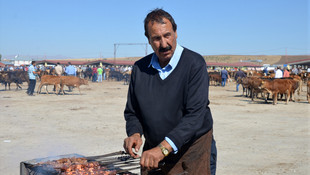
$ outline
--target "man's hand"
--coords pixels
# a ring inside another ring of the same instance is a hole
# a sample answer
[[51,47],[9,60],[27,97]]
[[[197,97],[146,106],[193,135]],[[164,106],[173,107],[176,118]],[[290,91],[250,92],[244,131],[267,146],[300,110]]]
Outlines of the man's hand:
[[[142,140],[140,134],[138,133],[136,133],[134,134],[129,137],[128,137],[124,140],[124,144],[123,146],[126,152],[130,154],[133,158],[137,158],[140,156],[136,154],[139,150],[142,144]],[[134,148],[136,153],[133,152],[132,148]]]
[[154,148],[143,152],[140,160],[140,164],[142,168],[149,170],[156,168],[158,168],[158,165],[160,161],[164,159],[165,156],[163,154],[160,148],[158,147],[156,147]]
[[[164,159],[165,156],[164,155],[161,150],[159,146],[157,146],[149,150],[143,152],[140,160],[140,164],[142,168],[149,170],[156,168],[158,168],[158,165],[160,161]],[[167,141],[163,140],[161,143],[164,147],[168,149],[169,152],[172,152],[173,150],[172,148]]]

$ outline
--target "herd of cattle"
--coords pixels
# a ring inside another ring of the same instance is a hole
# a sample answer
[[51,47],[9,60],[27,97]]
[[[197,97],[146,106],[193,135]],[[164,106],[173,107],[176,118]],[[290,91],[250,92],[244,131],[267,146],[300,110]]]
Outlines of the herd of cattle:
[[[241,78],[239,77],[236,81],[236,83],[241,84],[243,88],[243,95],[245,94],[246,97],[251,97],[252,101],[254,101],[254,98],[258,98],[258,94],[261,94],[260,98],[264,99],[266,103],[270,95],[273,101],[273,104],[277,104],[277,100],[279,99],[279,94],[281,99],[284,94],[286,98],[286,105],[290,100],[295,102],[294,96],[296,91],[298,95],[301,93],[303,83],[307,83],[307,99],[310,104],[310,74],[305,73],[301,75],[291,75],[291,77],[287,78],[276,79],[271,76],[263,76],[263,74],[258,72],[250,72],[252,73],[247,73],[248,77]],[[56,94],[60,93],[64,94],[64,86],[73,87],[77,87],[80,93],[80,85],[88,85],[88,74],[85,72],[83,76],[79,75],[77,77],[71,76],[60,76],[52,75],[51,76],[52,72],[48,73],[42,71],[38,73],[40,82],[37,93],[41,93],[41,89],[44,85],[47,93],[48,93],[47,88],[48,85],[53,85]],[[28,73],[26,71],[18,70],[14,71],[0,72],[0,83],[5,85],[5,90],[10,89],[11,82],[16,84],[16,90],[23,88],[20,85],[24,82],[29,83]],[[130,73],[122,73],[115,71],[107,73],[108,80],[113,79],[119,81],[123,80],[127,85],[130,77]],[[221,75],[217,72],[209,72],[210,85],[221,85]],[[229,72],[230,77],[234,77],[235,72]],[[60,86],[60,91],[57,90]]]
[[[84,72],[78,73],[76,77],[74,76],[56,76],[54,71],[53,70],[51,71],[47,70],[45,71],[38,71],[38,78],[37,78],[40,83],[38,89],[38,94],[42,92],[41,91],[42,87],[45,87],[47,93],[49,93],[47,89],[48,84],[49,85],[53,85],[54,87],[54,91],[58,93],[57,94],[61,93],[64,94],[64,87],[65,85],[69,87],[77,87],[80,93],[80,88],[78,88],[82,85],[88,85],[88,80],[90,80],[91,76],[88,76],[89,72]],[[16,90],[22,89],[21,84],[25,83],[29,84],[29,80],[28,73],[25,71],[21,70],[18,70],[14,71],[1,71],[0,74],[0,83],[4,85],[5,86],[5,90],[11,90],[11,84],[14,83],[16,84]],[[124,81],[124,85],[129,83],[130,76],[130,72],[122,73],[118,71],[111,71],[106,74],[107,80],[108,80]],[[60,91],[58,91],[59,86],[60,87]]]
[[[244,72],[247,76],[243,78],[238,77],[235,83],[241,84],[243,88],[243,95],[245,94],[246,97],[250,97],[253,102],[254,98],[258,98],[258,94],[260,94],[260,98],[264,99],[266,103],[270,95],[274,105],[277,104],[278,99],[282,99],[284,94],[286,98],[286,105],[290,100],[295,102],[295,91],[299,95],[301,94],[303,82],[307,85],[307,99],[310,104],[310,73],[305,73],[297,75],[292,75],[286,78],[274,78],[274,75],[272,74],[268,76],[264,76],[263,73],[254,71],[250,73],[248,72]],[[222,80],[219,72],[210,72],[209,75],[210,81],[210,85],[220,85]],[[235,72],[229,72],[230,77],[234,77]]]

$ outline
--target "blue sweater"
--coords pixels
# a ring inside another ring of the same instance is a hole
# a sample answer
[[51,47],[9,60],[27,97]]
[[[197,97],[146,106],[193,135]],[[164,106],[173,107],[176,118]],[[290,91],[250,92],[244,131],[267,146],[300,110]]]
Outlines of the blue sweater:
[[209,104],[208,96],[209,82],[206,64],[202,56],[185,48],[178,64],[174,71],[164,80],[160,78],[157,70],[149,66],[153,54],[151,54],[143,58],[135,63],[131,76],[131,82],[129,86],[127,104],[124,112],[126,123],[126,127],[127,135],[130,136],[135,133],[144,134],[145,138],[144,150],[152,148],[158,145],[167,136],[173,141],[179,150],[186,144],[189,145],[211,129],[212,129],[213,123],[211,112],[208,106]]

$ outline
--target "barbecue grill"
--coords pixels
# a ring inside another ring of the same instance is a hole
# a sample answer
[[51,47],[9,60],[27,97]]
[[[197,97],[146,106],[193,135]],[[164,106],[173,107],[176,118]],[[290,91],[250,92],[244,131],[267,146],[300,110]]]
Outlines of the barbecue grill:
[[82,155],[78,154],[71,154],[42,158],[35,159],[21,162],[20,165],[20,175],[59,175],[67,173],[60,168],[54,167],[48,164],[48,162],[55,161],[66,158],[71,159],[81,158],[87,162],[95,164],[100,166],[105,173],[105,174],[128,175],[138,175],[130,171],[137,170],[140,168],[139,159],[135,159],[131,157],[123,151],[119,151],[103,155],[86,157]]

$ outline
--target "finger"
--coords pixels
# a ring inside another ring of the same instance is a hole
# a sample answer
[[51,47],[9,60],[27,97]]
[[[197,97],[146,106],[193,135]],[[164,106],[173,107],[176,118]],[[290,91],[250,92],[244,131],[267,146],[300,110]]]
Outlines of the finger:
[[159,161],[158,163],[158,161],[154,161],[153,168],[158,168]]
[[127,152],[128,154],[129,152],[130,156],[135,157],[135,155],[132,150],[134,143],[130,140],[128,144],[127,149],[128,149]]
[[144,160],[144,167],[148,169],[149,170],[150,169],[149,164],[149,160],[150,159],[146,158]]
[[125,150],[126,153],[128,153],[128,139],[125,139],[124,141],[124,145],[123,146]]
[[154,165],[154,163],[153,159],[150,159],[149,157],[148,161],[148,165],[149,169],[153,169]]
[[144,158],[143,153],[140,160],[140,164],[142,168],[146,167],[144,165]]
[[142,144],[142,139],[138,139],[137,143],[135,147],[135,151],[138,152]]

